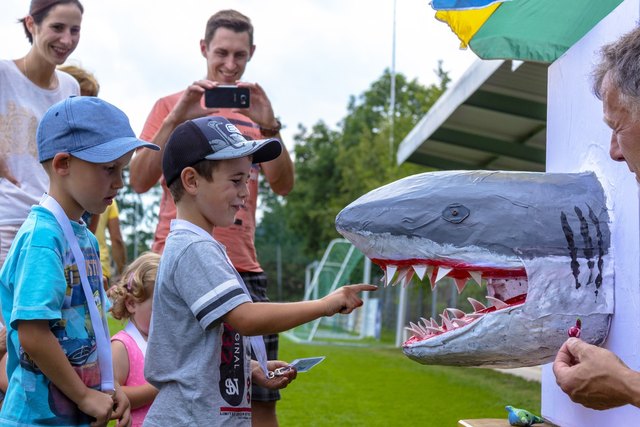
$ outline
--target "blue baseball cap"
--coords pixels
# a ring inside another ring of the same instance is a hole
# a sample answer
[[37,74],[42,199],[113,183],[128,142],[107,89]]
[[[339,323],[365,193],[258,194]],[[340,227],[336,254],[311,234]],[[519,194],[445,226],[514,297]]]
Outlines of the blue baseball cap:
[[192,166],[202,160],[228,160],[252,155],[252,163],[263,163],[277,158],[283,150],[281,141],[275,138],[255,140],[247,140],[234,125],[225,118],[220,116],[207,116],[191,120],[188,120],[176,127],[164,148],[163,161],[163,173],[168,187],[179,176],[184,168]]
[[58,153],[68,153],[75,157],[91,163],[106,163],[111,162],[140,147],[144,147],[158,151],[161,147],[136,138],[128,119],[124,112],[111,104],[97,97],[83,96],[74,96],[59,102],[50,107],[45,113],[38,126],[36,136],[39,162],[43,162],[52,158]]

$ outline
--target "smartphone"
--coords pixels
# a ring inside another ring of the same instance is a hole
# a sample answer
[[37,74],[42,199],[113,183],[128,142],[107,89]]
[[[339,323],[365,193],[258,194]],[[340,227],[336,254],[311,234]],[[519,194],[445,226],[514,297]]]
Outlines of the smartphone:
[[249,88],[245,88],[232,85],[222,85],[214,88],[205,90],[205,106],[208,108],[248,108],[250,105],[250,93]]

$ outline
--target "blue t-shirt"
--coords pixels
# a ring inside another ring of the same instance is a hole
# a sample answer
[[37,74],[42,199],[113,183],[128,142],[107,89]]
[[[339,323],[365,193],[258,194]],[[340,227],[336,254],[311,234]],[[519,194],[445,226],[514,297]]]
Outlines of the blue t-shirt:
[[[39,369],[21,347],[16,328],[21,320],[48,320],[51,331],[57,339],[71,365],[86,385],[99,390],[101,378],[95,336],[75,260],[61,229],[52,213],[40,206],[34,206],[15,239],[0,274],[0,302],[7,329],[7,371],[9,379],[9,386],[0,414],[0,425],[30,425],[67,426],[88,425],[92,420],[78,409]],[[85,258],[88,278],[97,304],[100,310],[99,287],[103,285],[98,266],[100,262],[97,241],[84,225],[72,221],[72,227]]]

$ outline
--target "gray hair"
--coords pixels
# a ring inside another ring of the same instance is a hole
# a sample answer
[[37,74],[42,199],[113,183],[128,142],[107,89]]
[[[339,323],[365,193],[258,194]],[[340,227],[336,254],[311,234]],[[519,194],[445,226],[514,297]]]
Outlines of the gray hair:
[[602,47],[600,51],[600,62],[596,64],[592,72],[593,84],[593,91],[596,97],[602,100],[602,86],[606,77],[620,92],[620,101],[634,114],[640,112],[640,27],[636,27],[615,41]]

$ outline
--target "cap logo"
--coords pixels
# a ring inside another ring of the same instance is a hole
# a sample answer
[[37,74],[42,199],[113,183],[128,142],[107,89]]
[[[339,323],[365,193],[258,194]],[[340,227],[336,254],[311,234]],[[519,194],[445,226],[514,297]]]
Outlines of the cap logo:
[[230,146],[237,149],[245,146],[247,141],[235,126],[229,123],[221,123],[213,121],[209,121],[206,125],[214,130],[220,139],[213,139],[208,142],[214,152],[220,151]]

